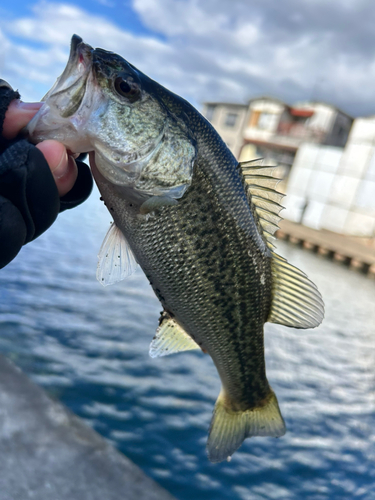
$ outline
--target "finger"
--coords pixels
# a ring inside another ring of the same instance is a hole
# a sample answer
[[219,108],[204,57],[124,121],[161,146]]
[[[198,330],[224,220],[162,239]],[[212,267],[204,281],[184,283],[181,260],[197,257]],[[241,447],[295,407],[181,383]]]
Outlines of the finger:
[[33,117],[41,107],[44,103],[25,103],[18,100],[13,100],[10,104],[5,115],[5,118],[3,126],[3,131],[2,135],[7,139],[12,139],[17,136],[21,129],[26,126]]
[[56,183],[60,197],[61,197],[68,193],[73,187],[77,178],[78,173],[77,166],[74,159],[68,155],[65,147],[59,142],[52,140],[47,140],[35,145],[43,153],[50,168]]

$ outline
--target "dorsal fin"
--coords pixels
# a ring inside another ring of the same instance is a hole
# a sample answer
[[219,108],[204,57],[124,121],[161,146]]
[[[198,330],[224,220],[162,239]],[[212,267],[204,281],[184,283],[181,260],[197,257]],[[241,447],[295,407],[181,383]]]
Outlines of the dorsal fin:
[[250,206],[253,206],[257,215],[258,221],[269,248],[275,248],[272,242],[274,233],[278,228],[278,222],[282,219],[279,215],[280,211],[284,208],[280,203],[284,195],[276,190],[277,184],[282,180],[272,176],[276,167],[272,166],[264,166],[262,159],[248,161],[239,163],[239,167],[241,172],[246,192],[249,200]]
[[278,224],[281,219],[279,213],[284,207],[280,204],[284,195],[275,189],[281,179],[273,177],[275,167],[263,165],[263,159],[257,159],[251,161],[239,163],[250,206],[254,208],[261,230],[272,253],[271,265],[273,278],[272,303],[271,310],[267,321],[297,328],[314,328],[320,324],[324,316],[324,304],[320,293],[317,288],[302,271],[290,264],[283,258],[273,251],[274,246],[272,242],[274,232],[278,229]]
[[295,328],[313,328],[317,326],[322,322],[324,315],[324,304],[320,293],[315,284],[311,282],[305,274],[297,268],[288,263],[286,259],[273,252],[272,253],[271,265],[273,278],[272,303],[268,322],[276,323]]
[[161,316],[160,320],[160,325],[157,330],[156,334],[151,343],[149,353],[151,357],[159,357],[187,350],[197,349],[201,348],[198,345],[168,313],[164,311]]

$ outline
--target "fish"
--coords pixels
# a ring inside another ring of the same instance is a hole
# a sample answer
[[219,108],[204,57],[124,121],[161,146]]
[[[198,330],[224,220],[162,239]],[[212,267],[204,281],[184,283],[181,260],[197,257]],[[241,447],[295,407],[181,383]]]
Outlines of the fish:
[[92,173],[105,204],[114,219],[99,251],[97,277],[104,286],[119,281],[134,272],[138,265],[142,268],[163,308],[156,332],[150,346],[150,356],[158,357],[199,348],[212,358],[223,385],[214,407],[207,443],[208,458],[214,464],[230,458],[246,438],[253,436],[281,437],[287,431],[277,398],[266,377],[264,346],[264,323],[269,322],[302,329],[318,327],[324,316],[324,304],[320,292],[303,272],[275,252],[274,233],[278,229],[283,194],[278,192],[273,170],[260,159],[239,163],[213,127],[191,104],[147,76],[119,55],[87,44],[79,36],[73,35],[67,67],[43,100],[44,104],[26,128],[29,140],[35,143],[48,139],[60,140],[72,153],[89,152]]

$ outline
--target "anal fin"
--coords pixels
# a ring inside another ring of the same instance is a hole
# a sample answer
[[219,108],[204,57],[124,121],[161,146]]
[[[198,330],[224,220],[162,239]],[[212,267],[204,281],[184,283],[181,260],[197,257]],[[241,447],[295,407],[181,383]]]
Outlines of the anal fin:
[[157,330],[156,334],[151,343],[149,353],[151,357],[159,357],[168,355],[187,350],[198,349],[200,348],[196,342],[186,333],[180,325],[165,312],[163,312],[160,321],[160,325]]

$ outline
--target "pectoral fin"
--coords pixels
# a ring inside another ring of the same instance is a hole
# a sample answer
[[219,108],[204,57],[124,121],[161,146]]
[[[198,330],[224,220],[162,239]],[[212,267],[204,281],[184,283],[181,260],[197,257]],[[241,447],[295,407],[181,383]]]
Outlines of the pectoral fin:
[[272,262],[273,288],[272,292],[273,296],[270,314],[267,321],[295,328],[313,328],[318,326],[322,322],[324,315],[324,305],[322,297],[315,284],[311,282],[305,274],[297,268],[288,263],[285,259],[272,251]]
[[164,356],[182,351],[196,349],[200,348],[192,338],[183,330],[179,324],[166,313],[162,314],[160,325],[157,330],[154,338],[151,344],[149,353],[152,358],[157,357]]
[[120,281],[134,273],[138,265],[133,253],[130,248],[121,230],[113,223],[112,223],[104,239],[98,254],[98,262],[96,276],[99,282],[104,286],[106,286]]
[[167,196],[152,196],[143,203],[140,208],[140,213],[144,215],[145,215],[158,209],[159,209],[164,206],[168,206],[177,205],[178,201],[177,200]]

